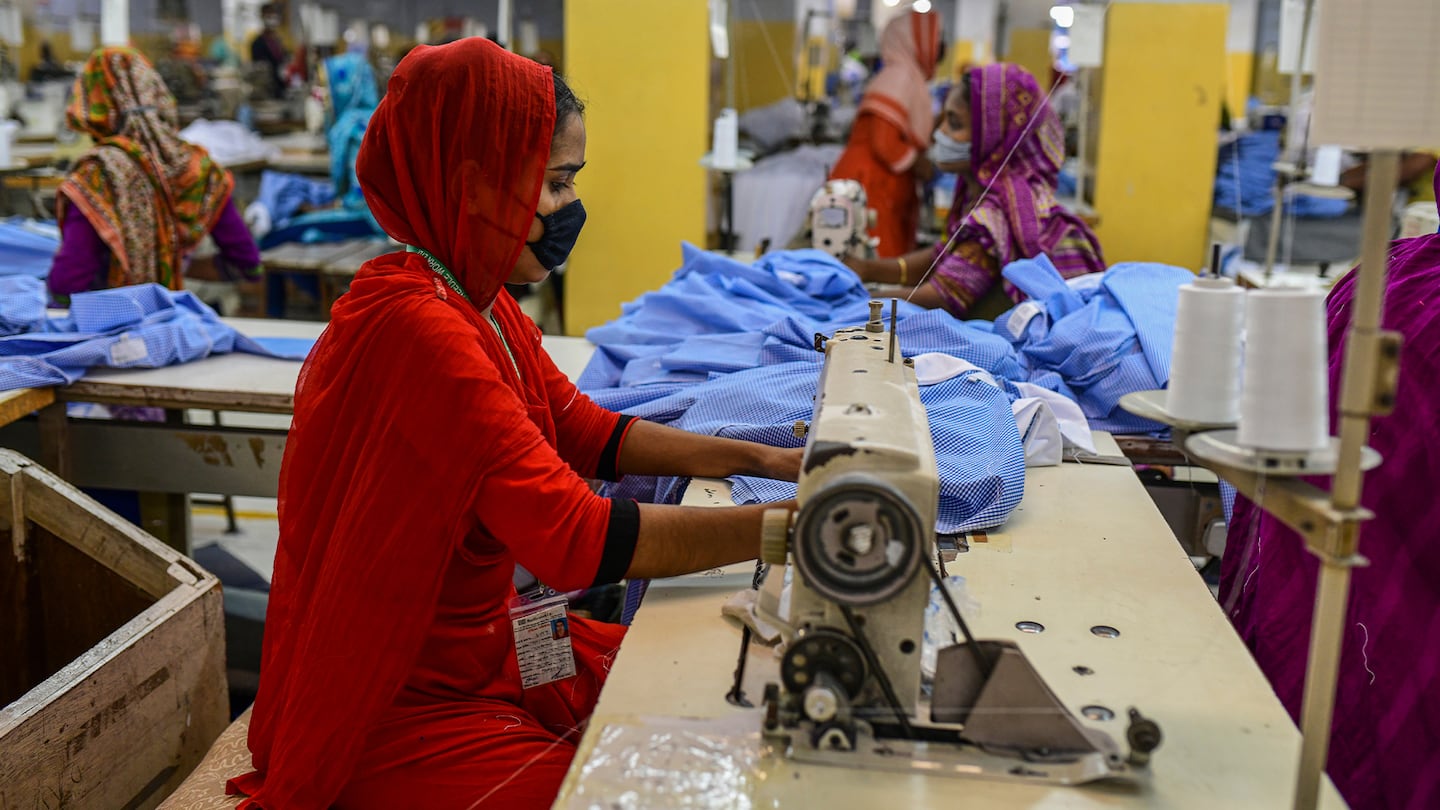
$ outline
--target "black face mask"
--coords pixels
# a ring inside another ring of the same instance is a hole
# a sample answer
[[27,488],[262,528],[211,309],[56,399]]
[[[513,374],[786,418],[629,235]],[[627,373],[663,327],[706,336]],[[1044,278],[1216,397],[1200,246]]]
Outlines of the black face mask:
[[541,222],[545,230],[538,240],[527,243],[538,260],[548,271],[552,271],[566,261],[586,220],[586,213],[581,201],[577,199],[547,215],[535,215]]

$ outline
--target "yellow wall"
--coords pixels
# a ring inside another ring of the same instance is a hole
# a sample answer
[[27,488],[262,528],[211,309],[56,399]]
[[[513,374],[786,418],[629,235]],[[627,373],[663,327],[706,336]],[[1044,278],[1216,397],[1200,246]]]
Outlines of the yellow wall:
[[1224,73],[1227,6],[1223,3],[1112,3],[1107,14],[1104,66],[1098,77],[1100,105],[1094,206],[1101,220],[1097,230],[1108,264],[1124,261],[1158,261],[1194,269],[1204,263],[1216,160],[1216,135]]
[[1010,32],[1008,48],[1004,61],[1021,65],[1029,71],[1037,80],[1042,89],[1048,89],[1051,83],[1051,78],[1053,61],[1050,51],[1051,30],[1047,29],[1017,29]]
[[680,241],[705,244],[707,177],[698,160],[709,149],[708,97],[709,51],[706,3],[664,0],[567,0],[565,7],[565,64],[572,86],[587,103],[587,166],[576,182],[589,216],[566,273],[566,330],[575,335],[620,315],[620,304],[663,284],[680,261]]
[[[796,24],[792,21],[734,20],[730,32],[731,58],[735,60],[735,72],[737,83],[735,90],[736,109],[742,112],[767,105],[795,95],[797,87]],[[726,74],[721,76],[721,89],[728,78],[729,65],[721,65]],[[708,57],[708,39],[701,47]]]
[[1232,52],[1226,54],[1226,79],[1225,100],[1231,115],[1237,118],[1243,116],[1247,101],[1252,94],[1251,89],[1253,85],[1255,61],[1253,54],[1246,52]]

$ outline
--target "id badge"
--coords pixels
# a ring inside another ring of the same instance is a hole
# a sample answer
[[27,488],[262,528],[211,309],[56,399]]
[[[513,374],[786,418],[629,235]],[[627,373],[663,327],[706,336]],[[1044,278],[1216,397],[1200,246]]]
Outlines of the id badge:
[[510,601],[510,614],[522,687],[527,689],[575,676],[576,669],[570,634],[570,621],[567,597],[561,593],[537,599],[518,597]]

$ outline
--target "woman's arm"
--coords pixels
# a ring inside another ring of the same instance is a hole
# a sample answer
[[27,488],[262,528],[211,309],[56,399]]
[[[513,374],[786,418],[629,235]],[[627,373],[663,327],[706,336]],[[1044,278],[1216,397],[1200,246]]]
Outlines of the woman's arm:
[[901,287],[897,285],[884,285],[875,290],[873,294],[876,299],[898,298],[926,308],[943,308],[946,302],[932,279],[919,287]]
[[638,419],[631,427],[619,452],[618,467],[621,474],[696,476],[718,478],[734,475],[749,475],[792,481],[798,477],[802,448],[777,448],[751,442],[697,434]]
[[63,298],[74,294],[104,287],[110,263],[110,249],[81,212],[73,206],[66,206],[61,224],[61,245],[53,260],[47,283],[51,296]]
[[237,270],[249,279],[259,278],[261,258],[259,250],[254,239],[235,206],[233,198],[226,203],[212,230],[211,235],[226,266]]
[[797,506],[791,502],[725,508],[691,507],[641,504],[638,535],[633,556],[626,572],[626,578],[654,578],[680,575],[754,559],[759,555],[763,515],[768,508],[783,508],[793,511]]
[[907,287],[915,285],[929,269],[935,258],[935,248],[927,247],[918,249],[901,257],[888,259],[869,259],[847,258],[843,262],[858,274],[864,283],[891,284]]

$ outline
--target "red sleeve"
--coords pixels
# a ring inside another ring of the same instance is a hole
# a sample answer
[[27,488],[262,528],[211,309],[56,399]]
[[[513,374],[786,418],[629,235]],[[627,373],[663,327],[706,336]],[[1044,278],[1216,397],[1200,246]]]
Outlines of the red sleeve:
[[918,155],[918,151],[901,130],[889,121],[876,116],[871,116],[870,135],[869,142],[872,152],[879,163],[897,174],[907,171],[913,166]]
[[621,446],[634,417],[617,414],[597,405],[577,388],[554,364],[542,346],[538,352],[548,400],[556,427],[559,455],[582,477],[613,481],[619,478],[618,459]]
[[[560,457],[529,422],[535,441],[530,450],[502,468],[491,471],[482,482],[474,510],[483,529],[509,550],[516,561],[552,589],[567,591],[620,580],[630,565],[638,536],[638,507],[633,501],[602,498]],[[494,403],[497,408],[511,403]]]

